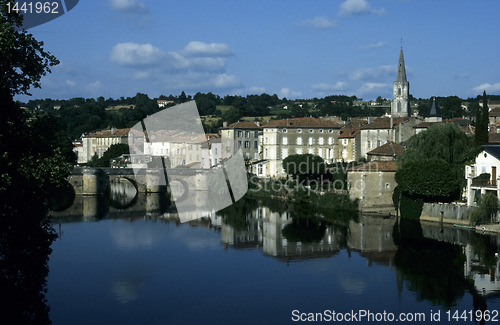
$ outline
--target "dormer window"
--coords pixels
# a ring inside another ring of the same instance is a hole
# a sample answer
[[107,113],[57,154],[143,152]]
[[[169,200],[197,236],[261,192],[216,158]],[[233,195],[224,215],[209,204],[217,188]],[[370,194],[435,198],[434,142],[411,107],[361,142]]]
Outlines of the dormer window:
[[282,130],[283,133],[286,133],[287,131],[286,127],[285,129],[284,127]]
[[302,133],[302,131],[299,127],[299,129],[297,129],[297,133]]
[[313,129],[309,129],[309,133],[313,133],[315,131]]

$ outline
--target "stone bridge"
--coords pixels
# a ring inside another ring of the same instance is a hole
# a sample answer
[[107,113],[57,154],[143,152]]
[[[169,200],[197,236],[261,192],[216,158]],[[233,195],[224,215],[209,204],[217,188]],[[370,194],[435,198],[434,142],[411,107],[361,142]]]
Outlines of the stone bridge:
[[138,193],[157,193],[163,191],[165,187],[160,181],[166,177],[162,172],[166,172],[170,176],[174,175],[177,181],[171,185],[172,191],[183,191],[185,187],[195,190],[207,190],[203,188],[204,180],[204,174],[197,170],[189,169],[169,169],[165,170],[157,169],[142,169],[135,175],[133,168],[94,168],[76,167],[67,179],[77,195],[97,195],[102,194],[107,185],[116,180],[125,179],[131,182],[136,188]]

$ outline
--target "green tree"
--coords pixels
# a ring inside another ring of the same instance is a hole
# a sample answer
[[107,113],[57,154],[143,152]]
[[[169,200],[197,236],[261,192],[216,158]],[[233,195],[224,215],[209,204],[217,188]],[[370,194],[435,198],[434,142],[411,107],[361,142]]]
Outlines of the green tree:
[[[408,145],[405,151],[398,159],[396,176],[399,181],[409,185],[401,190],[405,192],[412,188],[411,192],[415,195],[426,196],[430,199],[435,196],[450,195],[449,199],[455,198],[452,194],[455,190],[451,184],[454,183],[447,177],[452,177],[458,185],[460,190],[466,185],[464,177],[465,167],[465,163],[474,159],[477,152],[473,143],[473,138],[468,136],[454,123],[441,123],[430,127],[425,131],[419,133],[411,137],[408,141]],[[446,183],[449,187],[446,190],[437,188],[442,185],[438,180],[432,181],[429,177],[443,178],[444,177],[434,173],[433,168],[439,168],[446,176]],[[418,168],[421,173],[425,173],[428,175],[415,175],[409,170],[412,166]],[[405,178],[410,177],[419,184],[411,185]],[[433,187],[424,190],[426,185]],[[445,170],[448,169],[449,173]]]
[[0,102],[2,106],[0,121],[0,194],[2,198],[0,218],[10,218],[14,215],[22,216],[26,220],[32,219],[38,222],[41,215],[35,211],[43,211],[45,204],[54,188],[60,187],[72,168],[71,164],[65,162],[65,158],[58,147],[52,147],[48,150],[41,150],[42,145],[40,137],[35,133],[34,128],[27,123],[27,117],[14,102],[13,97],[18,94],[27,94],[30,87],[40,88],[40,78],[50,71],[50,67],[59,63],[57,59],[43,49],[43,43],[38,41],[24,30],[16,32],[16,27],[21,27],[23,17],[19,14],[6,12],[6,5],[1,5],[0,10]]
[[488,133],[489,135],[489,114],[488,99],[486,95],[486,92],[484,90],[483,95],[483,103],[481,124],[481,131],[482,129],[481,137],[482,143],[483,145],[488,144],[489,140]]
[[491,221],[494,215],[498,210],[499,206],[499,201],[497,196],[491,193],[487,193],[479,196],[478,203],[478,207],[472,211],[471,216],[471,220],[470,220],[472,224],[480,223],[489,222]]
[[292,175],[295,179],[297,176],[300,180],[307,179],[317,176],[326,172],[326,165],[322,157],[310,154],[297,154],[295,155],[291,155],[287,157],[283,160],[282,165],[288,175]]
[[110,167],[110,160],[114,158],[118,157],[124,154],[129,154],[129,148],[128,144],[121,143],[117,144],[114,144],[109,147],[103,154],[101,158],[97,158],[96,154],[92,158],[88,165],[92,167]]

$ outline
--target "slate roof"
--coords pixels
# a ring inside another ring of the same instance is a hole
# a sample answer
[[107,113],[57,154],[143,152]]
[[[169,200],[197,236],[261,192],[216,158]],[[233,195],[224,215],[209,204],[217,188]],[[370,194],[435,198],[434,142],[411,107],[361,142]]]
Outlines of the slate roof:
[[384,156],[398,156],[402,154],[406,148],[403,146],[397,143],[390,141],[387,142],[387,143],[368,152],[367,155]]
[[401,46],[398,68],[396,82],[407,82],[405,67],[403,52],[403,50]]
[[303,118],[299,118],[276,120],[270,121],[266,124],[262,126],[263,128],[274,127],[287,127],[298,128],[304,127],[327,128],[336,128],[338,129],[342,127],[342,125],[330,120],[319,119],[311,117],[305,117]]
[[496,158],[500,160],[500,145],[484,145],[483,147],[484,151],[485,151],[490,154]]
[[426,117],[442,117],[442,113],[438,105],[435,100],[435,98],[434,97],[431,105],[425,116]]
[[373,161],[357,166],[348,169],[349,172],[376,172],[380,171],[395,172],[396,170],[396,161]]

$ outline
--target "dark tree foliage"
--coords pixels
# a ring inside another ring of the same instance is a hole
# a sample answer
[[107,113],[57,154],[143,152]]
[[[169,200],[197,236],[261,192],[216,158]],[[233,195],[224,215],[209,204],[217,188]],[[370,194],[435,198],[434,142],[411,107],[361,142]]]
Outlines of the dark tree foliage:
[[[454,123],[441,123],[430,127],[425,131],[413,136],[409,139],[407,148],[397,161],[398,171],[396,174],[400,181],[405,182],[404,177],[398,175],[400,169],[404,168],[407,163],[416,164],[425,161],[424,165],[417,165],[425,170],[419,170],[431,177],[433,172],[428,168],[432,165],[444,171],[444,165],[435,161],[436,159],[441,160],[448,164],[448,168],[455,181],[458,182],[460,188],[463,188],[466,184],[463,176],[465,171],[465,163],[475,158],[477,151],[474,147],[473,138],[468,136]],[[438,195],[442,191],[452,194],[452,187],[446,189],[440,189],[436,188],[428,189],[421,193],[416,191],[412,192],[416,195]],[[423,182],[426,178],[428,183],[430,179],[426,176],[412,179],[417,182]],[[422,183],[411,185],[414,189],[422,189],[426,186]],[[438,186],[439,182],[434,182],[432,186]],[[410,188],[402,189],[403,193]],[[406,166],[406,170],[410,169]],[[412,176],[409,173],[408,177]],[[407,180],[406,184],[409,184]]]
[[288,175],[290,175],[301,180],[306,179],[318,178],[320,175],[325,174],[326,170],[326,165],[322,157],[310,154],[297,154],[295,155],[291,155],[287,157],[283,160],[282,165]]
[[101,158],[97,158],[97,156],[94,156],[88,164],[88,166],[95,167],[110,167],[110,160],[114,158],[118,157],[124,154],[129,154],[129,148],[128,144],[121,143],[119,144],[114,144],[109,147],[103,154]]
[[460,190],[459,180],[456,178],[447,162],[438,158],[432,158],[428,159],[416,160],[409,161],[397,170],[395,178],[402,192],[411,196],[420,197],[429,202],[453,200],[459,198]]

